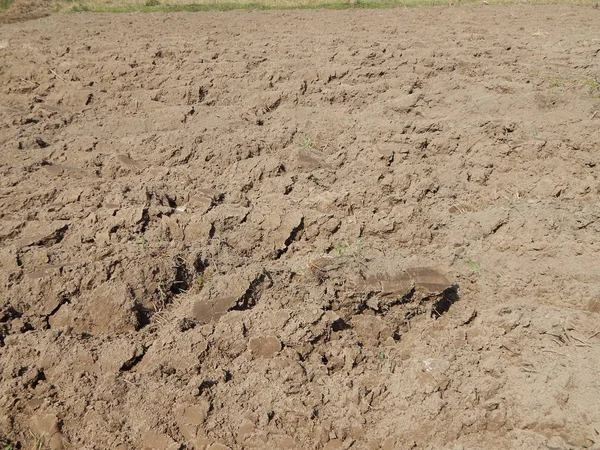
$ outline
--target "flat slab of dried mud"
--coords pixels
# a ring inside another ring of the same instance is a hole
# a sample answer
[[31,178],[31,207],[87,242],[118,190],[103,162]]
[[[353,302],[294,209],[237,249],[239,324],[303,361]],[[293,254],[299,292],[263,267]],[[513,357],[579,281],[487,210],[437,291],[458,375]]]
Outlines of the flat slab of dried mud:
[[130,449],[363,449],[600,448],[600,264],[599,251],[600,63],[600,11],[591,7],[504,6],[372,11],[237,12],[196,14],[60,15],[0,27],[0,436],[25,448]]

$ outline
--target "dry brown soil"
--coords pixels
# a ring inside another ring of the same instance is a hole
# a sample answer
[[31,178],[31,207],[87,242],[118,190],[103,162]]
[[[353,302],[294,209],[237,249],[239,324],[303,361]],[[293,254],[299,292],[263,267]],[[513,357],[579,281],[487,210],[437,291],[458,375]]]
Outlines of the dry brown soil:
[[4,10],[0,10],[0,25],[8,23],[18,22],[36,19],[50,15],[54,6],[46,0],[15,0]]
[[548,449],[600,448],[600,180],[600,11],[591,7],[484,6],[409,10],[197,13],[110,15],[60,15],[0,26],[0,436],[24,449]]

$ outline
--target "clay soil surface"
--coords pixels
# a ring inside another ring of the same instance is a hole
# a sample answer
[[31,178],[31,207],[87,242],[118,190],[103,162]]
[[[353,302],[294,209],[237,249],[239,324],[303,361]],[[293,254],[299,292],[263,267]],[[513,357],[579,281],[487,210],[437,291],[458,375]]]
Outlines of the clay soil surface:
[[0,440],[6,448],[39,449],[547,449],[600,448],[600,179],[600,11],[590,6],[483,6],[428,9],[96,15],[58,15],[0,26]]

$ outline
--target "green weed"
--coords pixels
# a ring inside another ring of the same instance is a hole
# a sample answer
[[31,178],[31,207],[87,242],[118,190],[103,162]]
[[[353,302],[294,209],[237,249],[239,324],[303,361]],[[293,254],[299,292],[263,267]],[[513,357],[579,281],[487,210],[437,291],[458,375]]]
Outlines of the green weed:
[[16,448],[15,444],[11,442],[4,439],[3,439],[1,440],[0,441],[1,449],[4,450],[15,450]]
[[478,264],[472,260],[471,259],[467,262],[469,266],[477,275],[481,276],[482,274],[481,270]]
[[146,239],[142,237],[138,241],[138,246],[140,251],[146,251],[147,249],[148,248]]
[[360,240],[353,244],[349,243],[347,240],[339,241],[334,244],[334,249],[338,257],[347,257],[360,258],[363,252],[362,243]]
[[306,137],[302,143],[302,147],[310,149],[313,148],[313,144],[314,145],[312,140],[310,137]]
[[7,10],[11,5],[14,1],[15,0],[0,0],[0,10]]
[[596,77],[596,78],[585,79],[583,80],[579,79],[557,78],[548,78],[547,80],[550,84],[550,88],[557,88],[563,86],[579,87],[588,86],[590,89],[591,93],[595,93],[596,91],[600,90],[600,78]]
[[199,290],[202,290],[203,288],[210,279],[211,278],[211,274],[205,271],[196,276],[196,283],[198,287]]

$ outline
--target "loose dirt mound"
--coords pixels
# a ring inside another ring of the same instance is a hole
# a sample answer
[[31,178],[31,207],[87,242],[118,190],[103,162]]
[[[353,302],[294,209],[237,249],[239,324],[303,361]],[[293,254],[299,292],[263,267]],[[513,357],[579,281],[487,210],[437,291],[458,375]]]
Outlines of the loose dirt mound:
[[2,298],[0,305],[0,436],[25,448],[130,449],[207,449],[600,448],[600,261],[598,257],[600,121],[600,12],[592,7],[509,7],[370,11],[55,16],[0,28],[0,223]]

